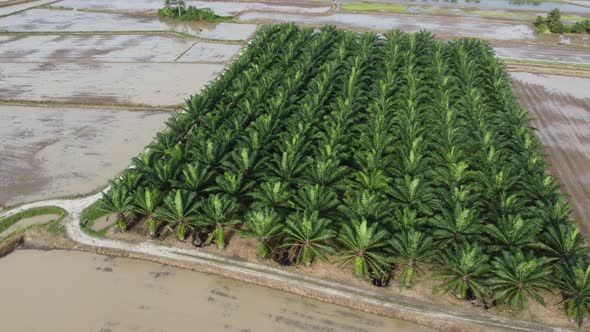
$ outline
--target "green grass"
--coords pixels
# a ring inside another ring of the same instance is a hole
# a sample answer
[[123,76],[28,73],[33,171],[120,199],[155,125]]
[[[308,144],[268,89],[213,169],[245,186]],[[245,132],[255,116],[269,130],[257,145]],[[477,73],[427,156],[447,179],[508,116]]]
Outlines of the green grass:
[[372,3],[354,2],[350,2],[343,5],[344,10],[351,11],[376,11],[396,13],[405,13],[407,9],[407,6],[393,5],[390,4]]
[[0,220],[0,233],[7,229],[11,226],[23,219],[38,216],[52,214],[57,214],[59,217],[55,220],[49,222],[43,225],[34,225],[20,229],[13,233],[8,236],[19,233],[21,233],[30,227],[41,226],[47,226],[47,229],[54,234],[62,232],[60,223],[67,214],[65,210],[55,206],[44,206],[46,207],[41,207],[29,209],[8,217]]
[[82,211],[80,215],[80,226],[83,231],[89,235],[97,237],[105,237],[108,230],[111,226],[108,226],[98,231],[96,231],[91,228],[95,221],[101,217],[110,214],[100,208],[101,201],[100,200],[92,204]]

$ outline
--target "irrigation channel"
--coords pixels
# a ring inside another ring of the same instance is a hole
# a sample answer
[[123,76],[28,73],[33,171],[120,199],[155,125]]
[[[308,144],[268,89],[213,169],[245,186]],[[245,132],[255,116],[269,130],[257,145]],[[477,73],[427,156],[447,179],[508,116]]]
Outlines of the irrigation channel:
[[[67,236],[79,245],[76,249],[83,251],[107,252],[115,255],[152,261],[220,275],[247,282],[279,289],[292,293],[350,307],[356,309],[384,314],[395,317],[409,319],[429,325],[456,330],[493,330],[497,329],[520,331],[565,331],[565,329],[543,325],[531,322],[491,315],[467,313],[460,309],[410,301],[406,299],[383,295],[376,292],[360,289],[321,279],[288,272],[280,269],[246,262],[193,249],[176,248],[157,244],[151,241],[132,243],[117,240],[93,237],[83,232],[80,226],[80,214],[86,207],[103,197],[101,193],[78,199],[51,200],[41,201],[25,204],[5,212],[0,219],[32,208],[46,206],[56,206],[64,209],[70,215],[64,220]],[[24,273],[17,273],[18,278],[6,271],[15,270],[14,265],[17,260],[8,257],[9,262],[0,261],[0,270],[5,279],[16,278],[22,285],[28,285],[26,278],[32,278],[30,282],[34,284],[39,282],[38,275],[50,278],[52,272],[31,267],[35,263],[18,265],[27,266]],[[72,253],[62,252],[45,258],[49,262],[56,260],[53,270],[60,275],[74,276],[80,280],[86,272],[77,269],[84,267],[64,263],[69,260],[78,260],[82,259]],[[84,292],[93,287],[114,287],[114,294],[123,297],[132,296],[121,278],[113,284],[106,280],[100,281],[109,285],[99,284],[84,288]],[[63,292],[64,288],[77,287],[68,282],[66,276],[57,284],[52,284],[63,295],[72,291]],[[18,256],[25,256],[23,261],[40,260],[39,254],[24,254],[17,250]],[[15,291],[12,287],[15,283],[7,282],[0,292],[5,296]],[[28,291],[32,302],[47,296]],[[409,323],[399,320],[399,329],[407,329]],[[54,301],[46,305],[59,309],[59,304]],[[14,301],[5,301],[3,306],[11,306]],[[209,276],[195,276],[195,278],[213,278]],[[89,301],[97,305],[104,302],[98,301]],[[423,327],[415,325],[412,331]],[[21,300],[27,296],[20,292]],[[137,269],[149,269],[149,265]],[[118,299],[110,299],[114,304]],[[371,327],[368,331],[377,331]],[[34,313],[24,310],[29,315]],[[64,323],[55,319],[56,323]],[[309,326],[302,328],[307,331]],[[171,285],[161,287],[176,287]]]

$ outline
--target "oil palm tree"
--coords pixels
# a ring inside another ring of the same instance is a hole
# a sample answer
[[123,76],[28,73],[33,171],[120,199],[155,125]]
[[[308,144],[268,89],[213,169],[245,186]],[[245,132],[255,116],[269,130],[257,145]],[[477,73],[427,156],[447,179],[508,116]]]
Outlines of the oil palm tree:
[[358,192],[344,198],[344,204],[339,207],[340,211],[349,218],[355,220],[361,220],[366,219],[371,224],[384,221],[391,213],[391,209],[390,202],[382,195],[365,190]]
[[536,235],[539,233],[541,226],[540,221],[536,219],[527,219],[526,221],[519,215],[508,215],[500,218],[495,225],[493,224],[486,225],[485,231],[487,232],[489,239],[489,250],[494,251],[511,251],[537,247]]
[[264,207],[269,207],[280,213],[286,212],[289,206],[289,202],[293,192],[286,183],[273,180],[262,183],[258,189],[250,194],[250,197],[254,200],[254,205]]
[[567,313],[569,317],[575,319],[580,327],[582,327],[584,317],[590,313],[590,265],[584,269],[581,264],[572,267],[563,265],[559,266],[559,270],[560,278],[558,282],[561,290],[564,293]]
[[551,260],[545,257],[536,257],[533,253],[525,254],[519,250],[514,253],[504,252],[499,257],[495,257],[492,263],[491,277],[488,281],[489,286],[495,293],[494,298],[509,305],[513,308],[518,309],[523,309],[528,297],[544,305],[544,301],[539,292],[544,290],[549,291],[552,285],[547,278],[553,272],[549,264]]
[[157,189],[148,187],[146,188],[139,188],[135,194],[134,201],[135,210],[146,218],[145,222],[148,226],[149,232],[151,237],[155,237],[157,229],[157,223],[156,212],[161,200],[162,196],[161,192]]
[[549,226],[546,232],[542,236],[542,242],[539,243],[540,248],[544,250],[550,258],[555,258],[559,264],[566,265],[574,265],[578,260],[586,255],[590,249],[584,245],[584,238],[573,222],[567,222],[567,224],[562,224],[555,226]]
[[197,216],[198,223],[205,226],[213,228],[206,242],[207,243],[215,243],[219,249],[223,249],[225,246],[225,234],[224,227],[240,223],[238,216],[239,206],[236,202],[226,195],[218,194],[208,196],[210,197],[199,205],[199,212]]
[[462,245],[457,246],[444,252],[441,257],[442,267],[442,271],[439,276],[443,281],[441,287],[446,292],[451,292],[458,298],[465,299],[470,295],[480,300],[489,298],[489,290],[486,283],[490,270],[489,260],[489,256],[485,255],[478,244],[471,245],[469,242]]
[[110,213],[115,213],[117,218],[116,222],[120,231],[123,232],[127,230],[129,221],[129,218],[128,214],[133,210],[133,196],[126,187],[116,183],[114,183],[109,191],[103,195],[100,206],[103,211]]
[[388,242],[393,263],[402,269],[402,273],[399,282],[400,287],[412,288],[413,284],[414,276],[423,274],[422,267],[430,264],[436,252],[433,247],[431,238],[423,233],[411,229],[404,229],[396,233],[392,239]]
[[257,252],[259,258],[267,258],[271,251],[271,249],[269,241],[274,237],[280,234],[281,230],[284,226],[281,218],[276,211],[269,207],[263,208],[252,210],[246,214],[245,223],[247,230],[240,232],[243,237],[254,238],[258,241]]
[[301,263],[310,266],[315,257],[325,260],[325,254],[334,252],[333,248],[327,243],[336,236],[336,232],[332,229],[330,220],[319,217],[318,211],[304,211],[306,212],[289,215],[286,221],[287,227],[283,230],[285,237],[282,247],[298,247],[298,252],[296,260],[297,263]]
[[326,217],[332,213],[339,204],[335,191],[316,185],[306,185],[298,191],[296,195],[292,197],[292,203],[295,208],[299,210],[312,212],[314,211],[318,212],[321,217]]
[[389,263],[386,257],[383,253],[384,248],[387,244],[386,239],[388,236],[388,232],[379,228],[378,223],[372,223],[369,227],[366,219],[362,219],[361,222],[354,220],[349,223],[344,223],[337,239],[345,247],[341,253],[342,257],[341,267],[353,263],[356,276],[362,279],[368,279],[372,272],[378,275],[382,275],[387,272]]
[[197,194],[181,190],[177,190],[169,193],[164,199],[164,206],[156,212],[156,217],[167,223],[166,228],[171,231],[176,230],[176,234],[179,241],[185,241],[187,231],[194,228],[195,213],[196,207],[196,195]]

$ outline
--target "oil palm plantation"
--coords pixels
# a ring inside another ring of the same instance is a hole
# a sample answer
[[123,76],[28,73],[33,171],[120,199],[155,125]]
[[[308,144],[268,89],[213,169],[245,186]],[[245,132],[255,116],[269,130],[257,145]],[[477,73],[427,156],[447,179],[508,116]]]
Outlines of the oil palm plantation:
[[491,296],[487,285],[487,281],[490,272],[489,257],[483,253],[482,249],[479,245],[467,243],[447,250],[441,255],[442,269],[439,276],[442,280],[441,288],[446,292],[450,292],[458,298],[465,299],[469,296],[479,300],[486,300]]
[[125,186],[113,184],[110,190],[105,193],[101,201],[100,207],[103,211],[116,214],[116,222],[120,231],[123,232],[127,230],[130,219],[129,213],[133,210],[133,196]]
[[156,237],[157,228],[158,224],[156,215],[157,209],[160,204],[162,198],[162,194],[158,189],[154,188],[146,187],[148,188],[139,188],[135,194],[134,201],[134,206],[137,213],[143,216],[148,227],[149,233],[151,237]]
[[283,227],[282,218],[270,207],[251,210],[246,216],[245,223],[247,230],[242,231],[241,235],[248,238],[253,238],[258,241],[257,252],[259,258],[267,258],[272,250],[270,242],[272,239],[280,234]]
[[164,199],[164,204],[156,213],[156,218],[163,220],[166,224],[166,228],[171,231],[175,230],[178,240],[183,241],[186,239],[187,231],[194,229],[194,224],[196,207],[196,195],[193,193],[181,190],[177,190],[169,193]]
[[319,217],[319,211],[305,211],[288,216],[286,223],[286,227],[283,232],[284,236],[283,247],[291,248],[295,247],[299,250],[296,259],[296,263],[302,263],[309,266],[316,257],[322,259],[326,259],[326,254],[335,252],[329,242],[336,236],[336,232],[331,227],[331,221],[327,219]]
[[228,196],[220,194],[210,195],[208,199],[201,203],[198,210],[197,219],[198,224],[207,228],[211,232],[206,242],[207,243],[215,243],[219,249],[223,249],[225,246],[225,227],[237,224],[241,222],[238,218],[239,205]]
[[388,272],[390,263],[384,253],[384,248],[387,244],[388,232],[380,228],[378,223],[372,223],[369,227],[367,220],[364,218],[361,222],[354,220],[349,223],[343,224],[337,239],[344,247],[340,253],[342,262],[340,266],[345,266],[352,263],[357,277],[363,279],[368,279],[372,273],[376,275],[382,275]]
[[521,251],[511,253],[504,251],[500,257],[495,257],[492,263],[491,278],[488,280],[489,288],[495,292],[494,298],[516,309],[522,309],[526,303],[528,298],[531,298],[537,302],[545,305],[544,301],[541,295],[541,291],[550,291],[552,287],[548,278],[552,272],[549,264],[551,260],[545,257],[537,257],[532,253],[525,254]]
[[423,274],[423,267],[431,264],[436,252],[433,247],[432,243],[432,239],[424,234],[413,229],[403,229],[395,234],[389,242],[390,254],[392,258],[392,262],[402,271],[400,276],[399,283],[400,287],[411,288],[414,283],[414,277]]
[[571,318],[576,320],[579,326],[582,327],[584,319],[590,312],[590,266],[585,268],[580,264],[573,266],[559,266],[559,273],[560,277],[559,282],[560,288],[564,295],[567,315]]

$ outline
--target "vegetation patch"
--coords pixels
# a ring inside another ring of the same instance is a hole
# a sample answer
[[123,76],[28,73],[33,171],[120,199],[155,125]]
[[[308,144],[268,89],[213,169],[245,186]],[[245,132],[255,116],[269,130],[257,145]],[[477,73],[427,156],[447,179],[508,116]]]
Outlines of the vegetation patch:
[[[24,219],[39,216],[53,214],[60,216],[57,219],[46,224],[47,225],[52,224],[51,230],[57,232],[56,227],[61,227],[55,224],[59,224],[68,213],[64,210],[55,206],[47,206],[45,207],[41,207],[33,208],[17,213],[13,215],[0,220],[0,234],[4,231],[21,220]],[[21,232],[25,230],[24,228],[17,231],[17,232]]]
[[105,212],[117,214],[121,232],[140,221],[146,223],[152,237],[162,237],[171,232],[182,242],[190,238],[196,246],[214,244],[223,249],[228,228],[258,241],[258,257],[274,259],[282,264],[310,264],[331,254],[340,256],[340,266],[352,266],[358,278],[385,287],[394,271],[401,288],[412,288],[426,269],[436,272],[440,289],[484,307],[503,305],[519,310],[532,300],[544,304],[543,295],[552,292],[563,295],[570,316],[582,321],[590,302],[590,274],[583,238],[572,219],[572,211],[559,191],[558,181],[548,173],[542,146],[529,125],[527,111],[520,107],[511,89],[509,78],[488,43],[470,38],[440,43],[428,32],[405,34],[395,29],[381,37],[372,33],[356,34],[327,27],[317,30],[285,24],[261,27],[242,55],[199,95],[187,99],[186,112],[175,116],[146,152],[133,159],[134,167],[125,171],[98,203]]
[[106,233],[110,227],[106,227],[97,231],[91,228],[96,220],[110,213],[104,209],[102,201],[97,201],[86,208],[81,212],[79,220],[80,220],[80,226],[83,231],[90,235],[100,237],[105,237]]
[[383,12],[402,13],[406,12],[408,6],[395,5],[380,3],[374,3],[352,2],[344,3],[343,8],[348,11],[378,11]]
[[547,16],[537,16],[535,23],[537,33],[590,33],[590,19],[585,19],[576,22],[572,24],[565,24],[562,22],[562,18],[560,10],[556,8],[550,11]]
[[231,20],[231,17],[219,16],[214,13],[210,8],[198,8],[194,6],[186,6],[184,0],[166,0],[164,8],[158,10],[158,16],[181,21],[196,21],[217,22],[221,22]]

